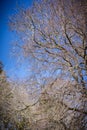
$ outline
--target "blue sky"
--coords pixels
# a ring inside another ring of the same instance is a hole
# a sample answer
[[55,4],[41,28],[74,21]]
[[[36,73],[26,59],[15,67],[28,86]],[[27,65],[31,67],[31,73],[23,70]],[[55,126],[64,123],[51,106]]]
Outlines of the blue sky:
[[24,77],[25,73],[26,75],[26,70],[24,66],[22,66],[19,70],[18,68],[15,72],[16,67],[15,66],[15,62],[14,58],[12,58],[10,54],[11,50],[11,45],[12,41],[15,41],[15,37],[13,33],[9,30],[8,21],[9,21],[9,17],[14,13],[14,10],[18,4],[18,6],[22,6],[24,5],[26,7],[31,6],[33,2],[33,0],[16,0],[18,1],[14,0],[1,0],[0,3],[0,61],[2,61],[4,65],[4,69],[6,70],[8,76],[9,74],[10,76],[10,72],[14,70],[16,75],[20,77]]

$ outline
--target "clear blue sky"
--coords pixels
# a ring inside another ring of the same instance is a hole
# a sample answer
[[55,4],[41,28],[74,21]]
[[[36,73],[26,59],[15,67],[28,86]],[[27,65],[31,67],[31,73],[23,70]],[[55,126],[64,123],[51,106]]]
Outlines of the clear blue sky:
[[[8,75],[10,75],[8,74],[12,71],[10,70],[15,70],[15,66],[14,62],[15,62],[13,58],[11,58],[10,54],[11,42],[15,40],[14,34],[12,34],[12,33],[9,29],[8,23],[9,19],[9,15],[10,17],[14,12],[14,10],[18,4],[20,6],[24,5],[26,7],[31,6],[31,5],[33,2],[33,0],[1,0],[0,3],[0,61],[2,61],[4,65],[4,69],[5,69]],[[16,74],[18,73],[19,75],[17,76],[24,76],[25,72],[23,71],[24,69],[23,65],[19,70],[17,70]]]

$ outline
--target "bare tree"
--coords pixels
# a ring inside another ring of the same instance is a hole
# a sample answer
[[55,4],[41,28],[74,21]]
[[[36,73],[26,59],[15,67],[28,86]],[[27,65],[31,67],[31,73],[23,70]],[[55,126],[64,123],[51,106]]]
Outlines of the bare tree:
[[[39,121],[45,122],[43,121],[49,122],[48,126],[52,124],[51,123],[55,122],[55,123],[51,125],[56,126],[58,130],[65,129],[63,130],[68,130],[68,129],[72,130],[74,129],[76,130],[84,128],[83,129],[85,130],[86,129],[86,125],[87,119],[86,121],[84,117],[87,117],[87,113],[86,109],[83,105],[83,100],[85,101],[86,99],[86,105],[87,103],[87,99],[86,97],[84,98],[81,93],[79,87],[77,88],[75,87],[75,83],[70,81],[60,80],[62,79],[58,79],[53,83],[48,84],[50,85],[45,86],[45,87],[41,95],[40,100],[40,105],[38,110],[41,115],[41,120],[39,118]],[[38,118],[37,117],[37,121],[38,123]]]
[[[68,79],[71,83],[71,81],[76,84],[69,85],[73,87],[71,87],[67,86],[66,91],[68,87],[68,92],[70,93],[61,92],[62,96],[63,99],[69,95],[74,96],[70,88],[74,88],[72,90],[75,92],[78,87],[80,92],[78,95],[78,97],[81,92],[81,97],[83,97],[81,101],[82,106],[83,108],[81,109],[74,107],[69,104],[67,105],[64,99],[64,102],[60,100],[59,101],[60,96],[56,98],[59,100],[54,100],[51,98],[49,98],[49,94],[44,93],[46,94],[44,97],[48,99],[44,101],[48,101],[51,103],[47,103],[44,107],[46,107],[46,110],[50,110],[48,108],[49,105],[54,103],[54,102],[58,101],[60,105],[59,109],[64,108],[68,111],[73,111],[74,116],[71,116],[73,120],[74,121],[70,120],[73,126],[75,123],[76,120],[77,122],[77,117],[81,117],[81,120],[79,120],[78,124],[83,121],[83,117],[85,118],[87,116],[82,116],[87,114],[85,110],[87,106],[87,80],[87,63],[86,56],[87,58],[86,49],[87,40],[86,31],[86,25],[85,16],[80,12],[84,9],[82,8],[79,12],[80,8],[78,2],[75,3],[74,0],[71,1],[67,0],[66,1],[62,0],[61,1],[57,0],[46,0],[40,1],[38,0],[38,1],[34,3],[32,7],[27,9],[19,9],[19,10],[16,14],[11,17],[10,21],[10,25],[11,29],[17,33],[19,37],[18,36],[18,40],[15,44],[16,53],[18,54],[18,52],[19,52],[21,56],[28,58],[31,57],[31,59],[35,59],[38,63],[36,70],[41,67],[42,70],[46,70],[46,69],[50,70],[54,72],[58,72],[59,71],[58,75],[62,75],[62,79]],[[53,119],[55,112],[53,111],[52,119]],[[55,104],[56,108],[54,109],[58,109],[58,108],[55,102]],[[63,116],[67,115],[65,111]],[[62,122],[63,126],[67,125]],[[50,111],[46,114],[50,115]],[[78,130],[77,126],[76,126],[75,130]],[[76,87],[75,91],[74,90],[75,86]],[[67,118],[64,119],[67,120]],[[74,115],[76,114],[77,116]],[[81,126],[80,129],[82,128]]]
[[86,87],[87,70],[86,66],[85,57],[85,46],[86,40],[85,23],[84,16],[79,13],[78,12],[78,8],[79,10],[78,4],[73,4],[73,2],[71,1],[67,1],[49,0],[50,1],[45,1],[35,2],[32,8],[28,8],[27,10],[21,9],[15,16],[11,17],[10,23],[10,27],[19,34],[21,42],[16,42],[16,50],[22,50],[22,54],[27,57],[30,55],[41,61],[47,66],[49,66],[56,69],[57,70],[61,70],[69,77],[71,76],[73,79],[77,81],[77,83],[85,89]]

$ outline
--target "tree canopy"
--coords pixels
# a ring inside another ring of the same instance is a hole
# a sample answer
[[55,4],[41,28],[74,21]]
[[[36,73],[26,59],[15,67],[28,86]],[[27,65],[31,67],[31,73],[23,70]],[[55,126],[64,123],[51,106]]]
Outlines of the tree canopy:
[[79,12],[79,5],[77,1],[77,4],[72,1],[65,1],[51,0],[45,1],[39,1],[35,2],[33,6],[31,8],[25,9],[21,9],[15,16],[14,14],[10,21],[10,26],[12,30],[16,31],[20,38],[20,42],[15,42],[18,49],[22,50],[23,57],[27,57],[31,56],[39,61],[39,64],[43,62],[43,69],[45,65],[49,68],[52,68],[52,70],[61,70],[60,73],[63,72],[65,77],[67,76],[67,77],[77,81],[77,83],[85,89],[87,85],[86,81],[87,77],[87,68],[86,61],[85,56],[86,58],[85,49],[85,45],[87,41],[85,27],[85,18],[83,14],[84,13]]
[[[79,2],[76,0],[36,0],[31,7],[27,8],[20,8],[13,14],[9,20],[9,25],[12,31],[14,31],[17,35],[17,41],[14,42],[13,47],[13,51],[17,57],[24,58],[24,62],[28,63],[27,68],[31,62],[31,68],[32,74],[24,81],[20,83],[16,81],[12,81],[8,80],[3,69],[2,63],[0,61],[0,121],[10,127],[8,128],[22,130],[20,129],[44,130],[48,129],[49,130],[83,130],[87,130],[87,58],[86,60],[87,55],[86,50],[87,41],[86,14],[85,16],[86,10],[82,8],[87,2],[80,0]],[[3,129],[1,125],[1,129]]]

